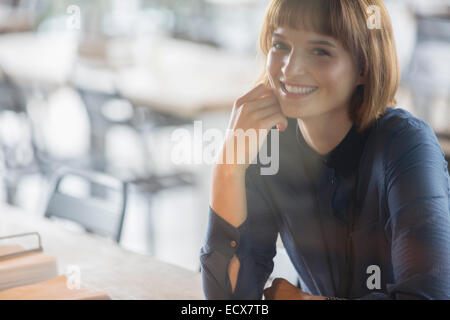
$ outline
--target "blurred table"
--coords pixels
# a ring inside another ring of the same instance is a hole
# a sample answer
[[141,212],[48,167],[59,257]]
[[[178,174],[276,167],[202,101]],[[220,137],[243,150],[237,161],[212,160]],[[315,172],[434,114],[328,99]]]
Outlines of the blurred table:
[[231,110],[234,101],[250,89],[260,70],[256,58],[228,53],[215,48],[186,41],[161,37],[153,39],[151,43],[144,42],[137,49],[139,62],[135,67],[121,69],[118,81],[118,86],[123,95],[133,102],[152,107],[160,111],[167,111],[174,114],[191,118],[202,112],[227,109]]
[[[27,33],[0,35],[0,67],[17,82],[47,85],[76,84],[86,89],[110,91],[114,89],[120,92],[122,96],[134,103],[174,115],[191,118],[204,111],[226,109],[231,109],[234,100],[249,90],[260,71],[260,64],[255,57],[233,54],[208,46],[161,36],[149,36],[132,39],[111,39],[86,42],[93,47],[88,49],[81,41],[79,46],[80,37],[76,33],[63,32],[51,34],[39,34]],[[80,57],[78,53],[89,52],[94,61],[90,64],[89,57]]]
[[66,83],[72,72],[73,65],[76,61],[77,39],[76,34],[64,33],[45,34],[25,33],[8,34],[0,35],[0,69],[2,69],[16,81],[20,83],[41,83],[47,85],[60,85]]
[[35,25],[37,18],[33,13],[28,11],[21,8],[16,8],[5,5],[3,0],[0,4],[0,33],[21,32],[29,31],[33,29]]
[[91,234],[69,231],[56,222],[45,219],[25,212],[18,208],[0,205],[0,235],[3,236],[25,232],[40,232],[44,252],[55,256],[57,260],[59,273],[64,274],[68,266],[74,265],[79,266],[81,273],[81,285],[88,289],[104,291],[113,299],[204,299],[201,287],[201,277],[200,273],[189,271],[173,265],[156,260],[150,257],[130,252],[107,240]]

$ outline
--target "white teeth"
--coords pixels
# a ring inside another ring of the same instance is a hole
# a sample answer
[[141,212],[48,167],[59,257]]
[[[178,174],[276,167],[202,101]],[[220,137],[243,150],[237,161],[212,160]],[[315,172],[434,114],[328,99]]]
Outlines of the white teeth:
[[286,89],[289,93],[298,94],[308,94],[316,90],[319,87],[305,88],[294,86],[292,86],[285,84],[284,85]]

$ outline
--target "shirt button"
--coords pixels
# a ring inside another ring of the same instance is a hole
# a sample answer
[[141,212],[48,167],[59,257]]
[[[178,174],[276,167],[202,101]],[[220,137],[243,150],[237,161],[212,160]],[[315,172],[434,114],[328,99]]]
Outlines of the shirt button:
[[230,242],[231,247],[234,247],[232,248],[236,247],[237,244],[236,241],[234,241],[234,240]]

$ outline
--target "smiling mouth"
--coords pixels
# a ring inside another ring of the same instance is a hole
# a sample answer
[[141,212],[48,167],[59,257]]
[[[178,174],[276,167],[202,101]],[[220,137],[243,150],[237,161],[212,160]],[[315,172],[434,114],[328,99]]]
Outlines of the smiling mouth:
[[311,94],[317,90],[318,88],[317,86],[313,86],[295,85],[287,84],[281,81],[280,80],[281,87],[284,94],[289,97],[302,97]]

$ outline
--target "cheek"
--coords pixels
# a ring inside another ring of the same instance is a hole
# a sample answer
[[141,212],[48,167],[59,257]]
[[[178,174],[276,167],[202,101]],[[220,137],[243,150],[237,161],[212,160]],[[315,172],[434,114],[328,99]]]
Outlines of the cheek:
[[277,77],[277,76],[281,69],[281,60],[272,54],[270,52],[267,57],[266,66],[267,73],[269,80],[270,83],[273,89],[274,88],[276,87],[276,83],[274,81]]
[[353,75],[354,71],[352,66],[342,61],[337,62],[326,62],[315,65],[314,71],[316,76],[319,80],[328,90],[333,92],[337,94],[345,94],[347,91],[352,89],[354,76]]

